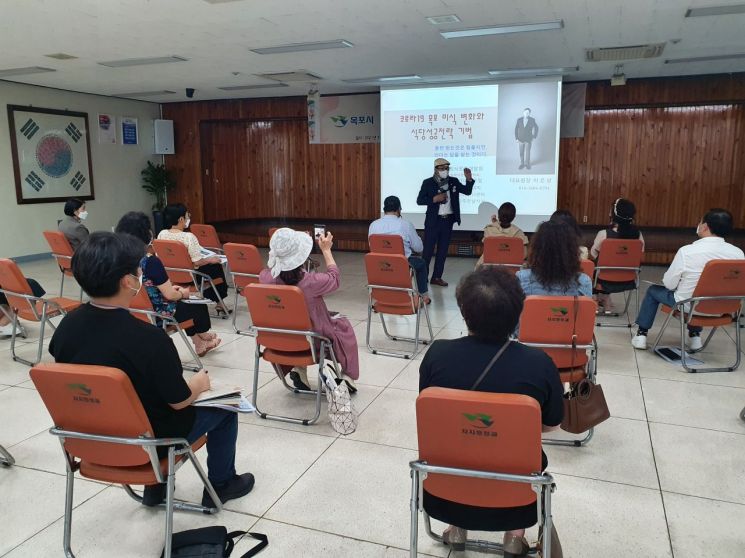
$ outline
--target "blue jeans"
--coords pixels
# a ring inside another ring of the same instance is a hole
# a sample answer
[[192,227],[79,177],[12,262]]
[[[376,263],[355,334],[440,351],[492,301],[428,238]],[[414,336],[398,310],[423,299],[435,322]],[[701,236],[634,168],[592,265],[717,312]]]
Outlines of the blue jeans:
[[[652,326],[660,303],[671,307],[675,306],[674,292],[661,285],[651,285],[646,292],[640,307],[636,322],[640,329],[649,330]],[[703,328],[695,326],[688,327],[690,333],[700,333]]]
[[410,266],[415,272],[416,282],[419,294],[426,294],[428,291],[428,269],[427,265],[423,259],[417,256],[412,255],[408,259]]
[[238,428],[237,413],[220,409],[208,408],[196,408],[196,417],[191,431],[187,437],[188,443],[193,443],[207,433],[207,461],[208,477],[213,486],[219,486],[232,479],[236,475],[235,464],[235,453]]

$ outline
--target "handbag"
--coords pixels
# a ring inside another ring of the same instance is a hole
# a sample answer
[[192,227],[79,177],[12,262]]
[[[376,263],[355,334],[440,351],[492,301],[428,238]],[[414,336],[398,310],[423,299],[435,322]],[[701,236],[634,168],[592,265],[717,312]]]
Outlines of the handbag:
[[[260,542],[239,558],[251,558],[268,546],[268,538],[265,534],[241,531],[228,532],[225,526],[211,526],[174,533],[172,537],[172,558],[225,558],[230,556],[235,545],[234,539],[248,535]],[[164,550],[161,554],[161,558],[164,556]]]
[[[601,386],[594,383],[589,379],[585,378],[573,386],[564,396],[564,416],[561,423],[561,429],[572,434],[581,434],[610,418],[610,413]],[[579,308],[578,297],[574,296],[574,316],[572,340],[572,368],[574,368],[574,360],[576,352],[576,321]]]
[[324,370],[321,373],[325,387],[325,391],[328,405],[328,415],[332,428],[338,433],[344,435],[348,435],[355,432],[358,424],[358,415],[352,402],[350,393],[345,381],[337,383],[336,376]]

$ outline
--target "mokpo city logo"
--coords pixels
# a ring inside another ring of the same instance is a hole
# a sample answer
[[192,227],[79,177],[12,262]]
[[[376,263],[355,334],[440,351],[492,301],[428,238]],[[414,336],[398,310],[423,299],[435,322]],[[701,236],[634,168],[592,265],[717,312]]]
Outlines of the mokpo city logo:
[[273,295],[269,295],[266,297],[269,302],[273,304],[279,304],[281,303],[281,299],[279,296]]
[[477,413],[473,414],[467,413],[463,413],[463,416],[469,421],[470,425],[476,428],[483,429],[488,428],[494,424],[494,422],[489,414]]
[[330,118],[336,127],[342,128],[346,126],[349,120],[347,116],[339,115],[335,116],[331,116]]
[[380,271],[388,272],[392,271],[392,265],[388,262],[384,261],[380,261]]
[[88,388],[85,384],[79,383],[72,384],[67,384],[66,387],[71,390],[76,392],[79,395],[88,396],[92,394],[92,389]]
[[619,245],[617,249],[616,254],[628,254],[629,248],[627,245]]
[[552,322],[569,322],[567,315],[569,311],[567,307],[550,307],[551,314],[548,316],[547,321]]

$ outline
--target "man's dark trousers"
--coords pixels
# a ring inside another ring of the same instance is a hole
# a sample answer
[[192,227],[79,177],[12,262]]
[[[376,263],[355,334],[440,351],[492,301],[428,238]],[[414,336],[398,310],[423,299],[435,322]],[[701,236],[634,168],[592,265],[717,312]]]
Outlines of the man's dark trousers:
[[444,271],[445,262],[447,255],[454,222],[452,214],[445,216],[438,216],[434,224],[425,228],[423,252],[422,256],[426,264],[428,270],[432,256],[435,251],[435,244],[437,247],[434,269],[431,278],[433,279],[441,279]]

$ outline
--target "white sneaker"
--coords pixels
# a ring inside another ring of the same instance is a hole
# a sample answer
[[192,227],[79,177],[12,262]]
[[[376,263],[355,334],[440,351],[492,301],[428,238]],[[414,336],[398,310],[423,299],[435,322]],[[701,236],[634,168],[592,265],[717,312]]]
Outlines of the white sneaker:
[[689,351],[697,351],[701,349],[703,345],[700,335],[694,336],[689,335],[688,340],[688,347]]
[[647,350],[647,335],[637,335],[632,338],[631,345],[636,349],[643,350]]

